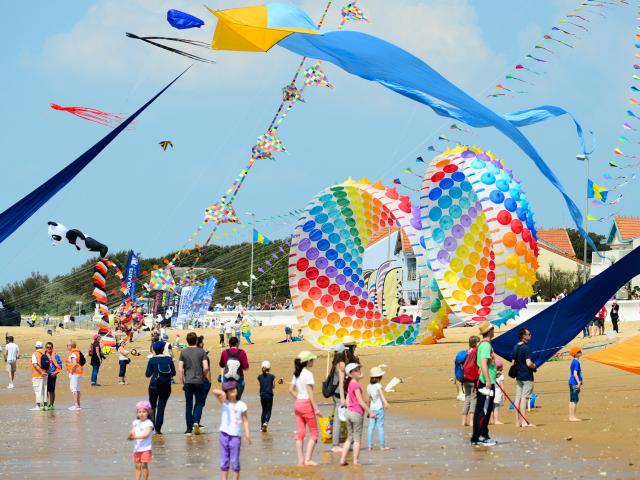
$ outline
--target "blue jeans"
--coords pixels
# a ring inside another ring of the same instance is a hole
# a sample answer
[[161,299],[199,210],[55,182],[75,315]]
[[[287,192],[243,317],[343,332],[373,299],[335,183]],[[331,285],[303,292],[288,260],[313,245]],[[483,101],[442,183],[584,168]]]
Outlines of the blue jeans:
[[247,343],[251,344],[252,343],[251,338],[251,332],[246,332],[248,333],[244,333],[243,336],[247,342]]
[[95,385],[97,382],[98,375],[100,367],[100,365],[92,365],[91,382],[92,385]]
[[186,405],[185,406],[185,415],[187,430],[187,432],[191,432],[193,428],[194,423],[200,423],[205,400],[206,391],[204,384],[194,384],[186,383],[183,387]]
[[367,438],[368,440],[368,448],[372,448],[373,444],[373,436],[374,428],[377,426],[379,437],[380,448],[385,448],[384,423],[384,419],[385,413],[384,408],[381,408],[373,411],[376,415],[376,418],[370,418],[368,428]]
[[587,324],[583,329],[583,338],[586,338],[590,336],[589,331],[590,324]]

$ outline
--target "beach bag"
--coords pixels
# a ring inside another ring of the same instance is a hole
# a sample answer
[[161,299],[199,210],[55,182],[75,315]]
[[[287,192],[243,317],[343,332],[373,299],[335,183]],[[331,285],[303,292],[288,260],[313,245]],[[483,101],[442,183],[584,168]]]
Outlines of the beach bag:
[[454,369],[454,374],[456,379],[460,382],[464,382],[464,374],[463,367],[468,354],[469,353],[465,350],[458,352],[455,358]]
[[339,384],[339,379],[336,374],[335,367],[332,368],[329,374],[322,384],[322,393],[325,398],[329,398],[333,397],[338,388]]
[[464,381],[467,382],[475,383],[478,381],[480,372],[477,363],[477,346],[468,353],[467,357],[464,362],[463,367],[463,373]]
[[230,348],[227,352],[227,361],[225,366],[224,375],[225,379],[230,379],[239,380],[240,376],[239,371],[241,367],[241,363],[239,359],[239,352],[242,351],[238,349],[235,353],[231,353]]
[[514,350],[514,359],[512,364],[509,369],[508,374],[509,377],[515,379],[517,376],[517,364],[516,359],[520,346],[517,346]]
[[[334,421],[333,408],[331,414],[327,417],[318,417],[318,426],[320,433],[321,442],[327,444],[331,444],[333,440],[333,429]],[[342,443],[346,441],[348,433],[347,426],[346,422],[340,422],[340,435],[339,442]]]

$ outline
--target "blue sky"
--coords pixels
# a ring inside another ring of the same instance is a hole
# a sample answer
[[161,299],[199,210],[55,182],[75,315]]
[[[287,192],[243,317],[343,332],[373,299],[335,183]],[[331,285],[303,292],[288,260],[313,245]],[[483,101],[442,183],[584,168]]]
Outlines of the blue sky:
[[[193,51],[217,60],[215,65],[198,64],[138,119],[134,130],[123,134],[71,183],[0,246],[0,285],[20,279],[34,271],[57,275],[86,260],[87,255],[67,247],[51,247],[46,234],[46,221],[54,220],[89,233],[115,251],[132,248],[149,257],[179,248],[201,220],[204,208],[218,199],[246,162],[254,140],[266,128],[279,101],[280,88],[288,82],[300,59],[277,47],[268,54]],[[104,127],[49,108],[49,103],[86,106],[122,113],[131,113],[191,62],[123,35],[127,31],[142,35],[180,36],[210,41],[215,21],[202,5],[182,0],[99,0],[92,2],[43,2],[29,9],[15,2],[3,6],[4,17],[14,19],[1,29],[3,112],[0,129],[2,177],[0,207],[2,211],[87,149],[107,132]],[[592,178],[601,181],[626,115],[634,54],[635,13],[631,6],[608,11],[606,20],[594,15],[588,33],[581,31],[573,49],[556,47],[557,57],[529,93],[510,99],[491,100],[484,98],[503,77],[577,1],[480,0],[361,0],[359,4],[373,22],[346,26],[381,36],[415,53],[477,98],[504,112],[545,104],[559,105],[573,112],[586,128],[596,131],[598,147],[592,158]],[[279,131],[290,153],[278,155],[276,162],[264,161],[255,166],[236,201],[237,212],[254,211],[259,219],[302,207],[320,190],[351,175],[390,183],[396,176],[415,186],[417,182],[401,173],[407,165],[418,171],[414,159],[430,144],[445,145],[435,139],[442,132],[495,151],[523,182],[540,227],[569,226],[571,219],[560,196],[511,143],[489,128],[458,136],[426,107],[327,65],[325,70],[336,89],[307,89],[307,103],[296,106]],[[561,118],[524,130],[581,207],[585,190],[583,166],[574,159],[579,147],[572,124]],[[167,8],[179,8],[206,19],[207,25],[198,31],[177,32],[164,21]],[[622,214],[636,214],[640,194],[632,184],[623,191]],[[272,239],[286,235],[294,227],[265,222],[261,228]],[[320,15],[324,1],[297,2],[315,19]],[[338,10],[335,6],[326,20],[327,29],[338,25]],[[172,139],[176,149],[163,153],[157,142]],[[248,4],[235,0],[210,6],[224,8]],[[226,242],[250,239],[246,228]],[[591,222],[590,228],[603,232],[609,225]]]

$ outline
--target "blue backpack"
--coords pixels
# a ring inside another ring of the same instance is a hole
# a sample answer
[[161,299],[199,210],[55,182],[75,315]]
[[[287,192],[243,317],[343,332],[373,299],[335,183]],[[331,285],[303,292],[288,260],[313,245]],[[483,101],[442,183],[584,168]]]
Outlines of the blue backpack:
[[454,374],[457,381],[464,382],[464,377],[463,366],[468,355],[468,351],[464,350],[460,351],[456,354],[455,361]]

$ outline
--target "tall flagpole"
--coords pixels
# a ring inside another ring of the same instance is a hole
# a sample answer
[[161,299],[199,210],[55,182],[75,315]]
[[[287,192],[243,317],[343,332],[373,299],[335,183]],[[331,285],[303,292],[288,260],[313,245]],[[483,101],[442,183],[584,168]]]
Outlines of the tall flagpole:
[[255,214],[253,213],[247,212],[247,215],[250,215],[252,219],[251,222],[251,251],[250,272],[249,293],[248,300],[248,304],[252,302],[252,289],[253,275],[254,253],[254,245],[255,231],[254,220]]

